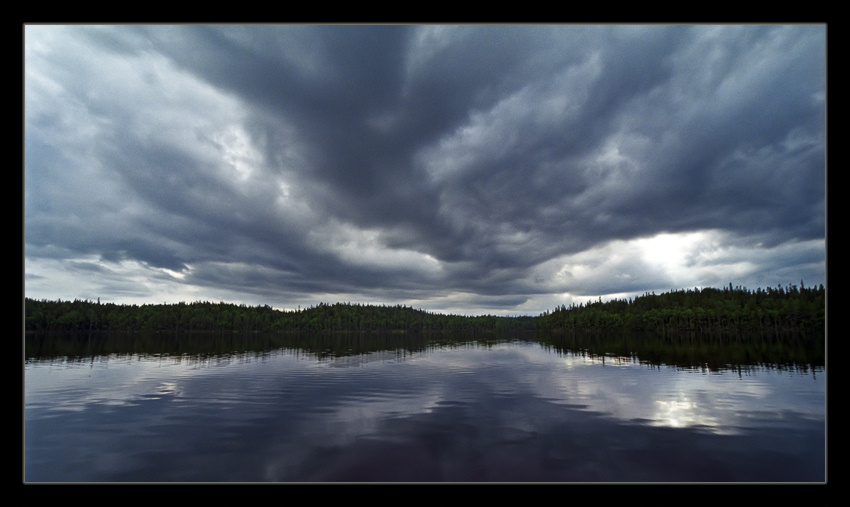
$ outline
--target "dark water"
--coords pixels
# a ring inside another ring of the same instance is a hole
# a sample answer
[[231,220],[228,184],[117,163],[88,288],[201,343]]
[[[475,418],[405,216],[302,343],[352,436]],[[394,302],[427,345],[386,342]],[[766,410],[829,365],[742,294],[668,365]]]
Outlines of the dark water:
[[283,343],[267,337],[260,344],[196,339],[212,350],[190,352],[186,340],[169,339],[120,341],[81,339],[70,345],[48,340],[28,342],[25,369],[25,432],[24,469],[26,482],[361,482],[365,481],[444,482],[825,482],[825,371],[822,366],[783,364],[672,365],[646,361],[635,355],[597,354],[551,343],[513,339],[480,341],[383,337],[376,340],[313,338]]

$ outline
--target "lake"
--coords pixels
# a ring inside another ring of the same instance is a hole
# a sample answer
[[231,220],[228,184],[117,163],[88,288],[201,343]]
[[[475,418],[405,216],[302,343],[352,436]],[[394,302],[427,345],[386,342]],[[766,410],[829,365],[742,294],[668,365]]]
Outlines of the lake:
[[813,360],[789,343],[762,343],[752,347],[739,341],[615,340],[539,337],[315,336],[88,336],[27,338],[24,372],[24,482],[557,482],[820,483],[826,480],[826,373],[821,357]]

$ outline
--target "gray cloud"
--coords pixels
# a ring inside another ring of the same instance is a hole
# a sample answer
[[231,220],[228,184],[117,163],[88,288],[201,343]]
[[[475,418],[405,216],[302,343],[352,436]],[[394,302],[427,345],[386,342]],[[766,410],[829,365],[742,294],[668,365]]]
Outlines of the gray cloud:
[[[411,302],[437,310],[533,313],[578,298],[733,282],[756,286],[825,280],[825,27],[820,25],[762,26],[592,26],[588,25],[332,26],[51,26],[25,26],[25,234],[27,294],[36,297],[121,297],[116,284],[138,283],[138,295],[155,300],[215,297],[288,307],[336,298],[360,301]],[[72,286],[81,261],[108,271]],[[657,243],[663,249],[635,254]]]

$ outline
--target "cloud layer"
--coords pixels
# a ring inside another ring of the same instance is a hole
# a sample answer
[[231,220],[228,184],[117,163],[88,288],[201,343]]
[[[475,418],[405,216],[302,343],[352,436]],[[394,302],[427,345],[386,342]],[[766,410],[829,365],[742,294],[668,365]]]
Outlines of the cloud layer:
[[292,308],[327,301],[402,303],[435,310],[468,313],[533,313],[574,300],[697,286],[825,283],[825,26],[597,26],[583,25],[337,26],[299,25],[194,26],[65,26],[25,25],[25,283],[28,297],[98,298],[126,302],[219,299]]

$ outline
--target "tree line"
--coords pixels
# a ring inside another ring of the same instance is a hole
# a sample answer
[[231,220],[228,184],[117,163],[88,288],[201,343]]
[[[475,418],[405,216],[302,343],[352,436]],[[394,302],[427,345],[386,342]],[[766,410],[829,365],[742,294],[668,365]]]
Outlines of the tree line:
[[488,315],[476,316],[446,315],[405,306],[367,305],[344,303],[326,304],[295,310],[277,310],[267,305],[257,306],[207,301],[190,303],[127,305],[86,300],[54,301],[25,298],[25,330],[33,332],[67,331],[153,332],[233,331],[256,332],[355,332],[368,333],[435,332],[485,333],[505,331],[579,331],[583,332],[642,331],[669,333],[708,333],[732,331],[754,331],[776,333],[823,333],[825,329],[825,286],[805,287],[800,284],[752,290],[740,287],[709,288],[681,290],[660,294],[649,293],[633,298],[564,305],[536,316],[509,317]]
[[560,307],[543,313],[534,321],[539,330],[575,331],[610,331],[614,330],[647,331],[666,333],[711,333],[735,331],[748,331],[777,334],[800,333],[823,334],[825,330],[826,310],[826,293],[824,285],[805,287],[801,281],[800,286],[794,285],[760,288],[751,291],[745,287],[703,288],[673,291],[657,295],[648,293],[634,298],[592,302]]
[[438,314],[406,306],[366,305],[346,303],[327,304],[321,303],[314,307],[295,310],[277,310],[267,305],[257,306],[208,301],[188,303],[128,305],[94,302],[88,300],[60,301],[25,299],[25,330],[36,332],[48,331],[169,332],[218,331],[269,332],[352,332],[375,333],[422,332],[460,332],[464,333],[493,332],[522,329],[533,330],[532,317],[467,316]]

